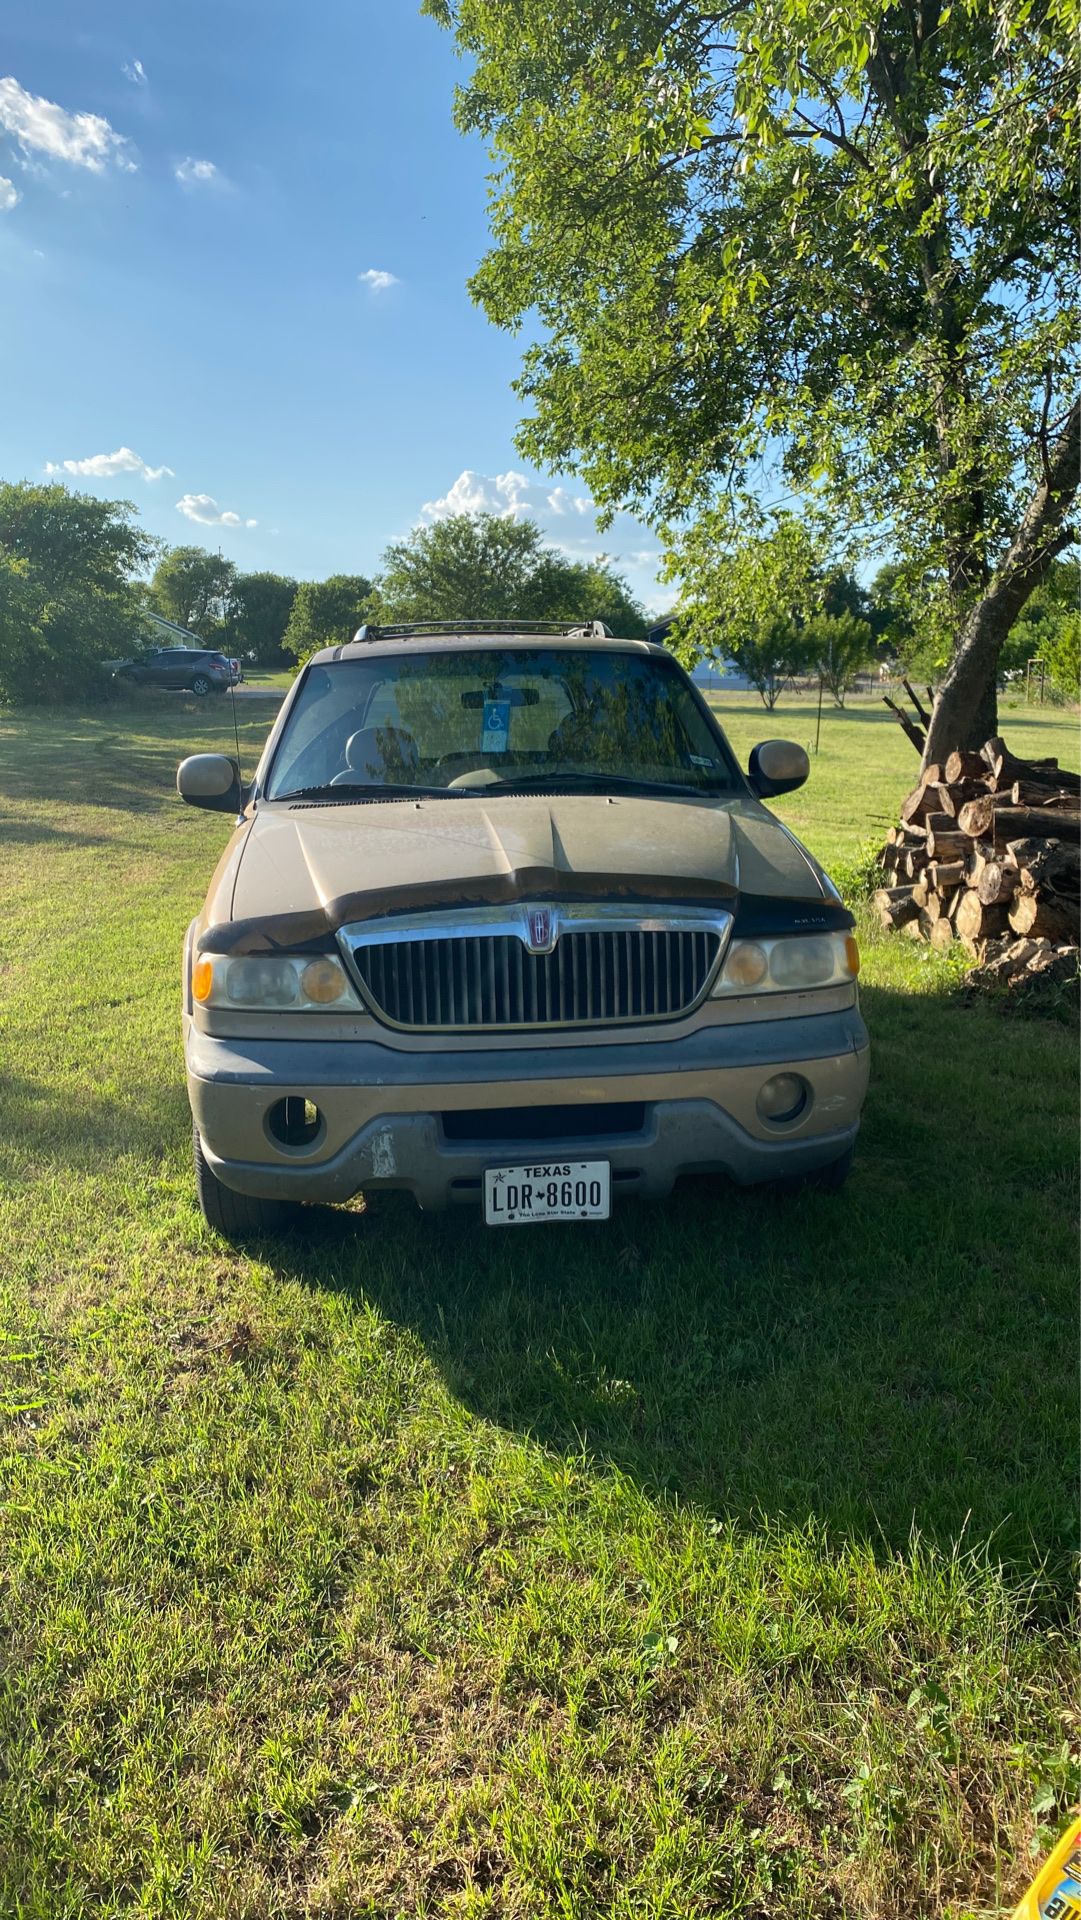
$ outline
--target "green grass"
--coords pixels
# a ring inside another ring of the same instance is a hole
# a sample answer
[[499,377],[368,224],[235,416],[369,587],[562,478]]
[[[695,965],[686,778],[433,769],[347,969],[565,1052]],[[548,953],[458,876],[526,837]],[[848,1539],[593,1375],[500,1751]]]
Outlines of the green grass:
[[[1076,1663],[1066,1628],[1076,1489],[1073,1035],[962,1000],[955,966],[899,940],[867,942],[864,1000],[875,1064],[858,1165],[845,1195],[779,1199],[697,1184],[663,1207],[624,1204],[609,1225],[495,1236],[469,1216],[421,1220],[404,1199],[310,1218],[306,1232],[252,1257],[229,1250],[202,1225],[193,1201],[177,1019],[180,939],[228,829],[176,803],[172,774],[183,751],[228,744],[228,710],[176,700],[101,715],[0,717],[0,1092],[0,1403],[6,1416],[0,1506],[0,1913],[15,1920],[288,1920],[443,1916],[918,1920],[1006,1913],[1075,1794]],[[850,860],[895,810],[916,759],[893,724],[865,709],[827,718],[810,784],[783,811],[827,860]],[[734,741],[811,732],[806,709],[724,705]],[[1004,718],[1018,750],[1072,753],[1074,722]],[[240,712],[249,760],[269,721]]]
[[293,671],[287,667],[279,669],[256,667],[244,667],[244,684],[265,691],[285,691],[292,683],[294,676]]

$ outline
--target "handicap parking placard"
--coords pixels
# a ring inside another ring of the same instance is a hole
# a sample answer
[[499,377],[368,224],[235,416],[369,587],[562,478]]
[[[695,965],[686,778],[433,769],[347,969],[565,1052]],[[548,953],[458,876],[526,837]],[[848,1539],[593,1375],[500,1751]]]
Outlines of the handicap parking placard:
[[504,700],[485,702],[483,709],[483,721],[481,750],[500,753],[506,751],[509,741],[510,702]]

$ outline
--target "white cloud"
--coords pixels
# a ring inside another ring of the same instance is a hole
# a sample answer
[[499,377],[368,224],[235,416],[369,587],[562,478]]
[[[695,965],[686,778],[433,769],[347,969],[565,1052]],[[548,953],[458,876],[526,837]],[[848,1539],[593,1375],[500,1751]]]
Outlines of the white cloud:
[[141,60],[135,59],[129,63],[124,63],[121,68],[122,73],[134,86],[141,87],[148,85],[148,77]]
[[176,504],[177,510],[191,521],[201,525],[252,529],[258,524],[254,518],[245,519],[233,511],[220,509],[216,500],[207,493],[186,493]]
[[46,462],[45,472],[51,475],[65,472],[74,476],[104,479],[123,473],[139,474],[145,481],[154,481],[164,477],[173,477],[173,470],[167,466],[151,467],[132,449],[122,446],[113,453],[99,454],[81,459],[67,459],[59,463]]
[[0,212],[7,212],[14,208],[21,197],[11,180],[0,175]]
[[445,495],[422,506],[421,517],[431,522],[458,514],[495,513],[504,519],[535,510],[529,495],[544,490],[531,487],[527,476],[512,470],[489,477],[466,468],[459,476]]
[[373,294],[380,294],[401,283],[397,276],[386,270],[370,268],[357,275],[360,283],[366,285]]
[[571,512],[580,515],[590,513],[593,501],[587,496],[573,495],[563,485],[559,485],[547,495],[547,505],[559,517]]
[[25,153],[37,153],[100,173],[111,160],[124,170],[133,171],[137,163],[130,156],[128,142],[114,130],[104,117],[86,112],[70,113],[55,103],[26,91],[12,76],[0,78],[0,128],[16,140]]
[[188,155],[174,168],[174,176],[184,189],[203,187],[228,188],[228,182],[214,162],[206,159],[196,159]]

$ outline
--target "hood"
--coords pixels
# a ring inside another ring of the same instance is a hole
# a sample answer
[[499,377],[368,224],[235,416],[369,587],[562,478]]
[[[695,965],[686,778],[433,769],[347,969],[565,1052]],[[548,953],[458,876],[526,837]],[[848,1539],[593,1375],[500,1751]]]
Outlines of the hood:
[[806,923],[826,924],[821,908],[833,915],[837,898],[814,861],[782,824],[749,795],[725,799],[576,795],[567,797],[501,796],[497,799],[380,801],[354,805],[260,806],[246,831],[222,942],[235,951],[317,941],[348,922],[406,910],[473,907],[524,900],[578,899],[735,906],[742,900],[801,902],[820,907]]

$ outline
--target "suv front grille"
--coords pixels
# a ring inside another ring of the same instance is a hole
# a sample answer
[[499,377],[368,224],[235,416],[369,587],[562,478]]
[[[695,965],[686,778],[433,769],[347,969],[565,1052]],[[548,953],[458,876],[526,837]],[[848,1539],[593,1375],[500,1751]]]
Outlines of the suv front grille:
[[345,929],[346,946],[366,998],[375,1013],[390,1025],[416,1030],[504,1029],[604,1025],[676,1018],[694,1008],[710,984],[727,931],[728,915],[702,916],[698,924],[597,926],[595,908],[584,926],[565,919],[549,952],[530,952],[520,932],[503,924],[473,932],[425,928],[402,938],[389,937],[385,926],[374,940],[366,928]]

